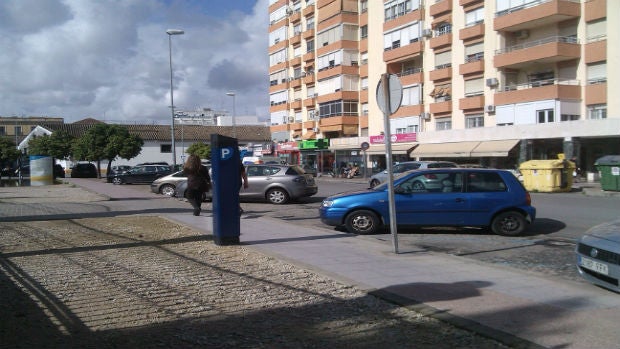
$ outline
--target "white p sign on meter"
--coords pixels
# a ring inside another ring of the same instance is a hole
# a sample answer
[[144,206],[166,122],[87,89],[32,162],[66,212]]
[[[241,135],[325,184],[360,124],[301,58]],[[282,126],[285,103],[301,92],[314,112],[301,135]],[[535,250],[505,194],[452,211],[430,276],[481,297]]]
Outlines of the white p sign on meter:
[[232,148],[228,147],[224,147],[226,148],[221,148],[221,154],[220,158],[223,160],[228,160],[232,157],[234,152]]

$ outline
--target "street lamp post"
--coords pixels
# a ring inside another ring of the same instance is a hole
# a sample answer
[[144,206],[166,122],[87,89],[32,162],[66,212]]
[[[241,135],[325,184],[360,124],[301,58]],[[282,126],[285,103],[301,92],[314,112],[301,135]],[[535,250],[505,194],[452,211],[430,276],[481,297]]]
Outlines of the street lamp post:
[[237,138],[236,131],[236,124],[235,105],[235,92],[234,92],[231,91],[226,93],[227,96],[232,96],[233,98],[233,103],[232,122],[232,126],[233,138]]
[[173,166],[176,167],[176,152],[175,133],[174,124],[175,114],[174,110],[173,87],[173,80],[172,57],[171,39],[172,35],[180,35],[184,34],[184,31],[179,29],[169,29],[165,32],[169,35],[169,51],[170,73],[170,96],[171,106],[170,104],[172,118],[171,119],[171,132],[172,154],[172,158]]

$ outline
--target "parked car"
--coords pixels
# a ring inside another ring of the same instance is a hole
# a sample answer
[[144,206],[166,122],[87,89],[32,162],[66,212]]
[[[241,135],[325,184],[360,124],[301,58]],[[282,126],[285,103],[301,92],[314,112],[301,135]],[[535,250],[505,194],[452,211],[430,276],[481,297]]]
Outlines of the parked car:
[[[393,174],[397,174],[412,170],[418,169],[437,168],[455,168],[459,167],[456,163],[452,162],[444,161],[409,161],[405,162],[401,162],[394,165],[392,169]],[[371,188],[375,187],[375,186],[387,181],[389,171],[385,170],[370,177],[369,184]]]
[[90,163],[77,163],[72,167],[71,172],[71,177],[74,178],[96,178],[98,177],[97,170],[96,166],[94,164]]
[[112,174],[108,180],[115,184],[149,183],[150,183],[159,178],[172,173],[170,166],[166,165],[138,165],[122,173]]
[[123,173],[131,169],[132,167],[133,166],[125,165],[115,165],[110,168],[110,172],[106,174],[106,179],[108,183],[112,183],[112,182],[114,175]]
[[[512,173],[503,170],[489,169],[444,168],[440,169],[412,170],[395,176],[394,187],[397,226],[408,227],[442,226],[477,227],[489,227],[495,234],[513,236],[521,234],[535,218],[536,210],[531,204],[530,195]],[[389,204],[387,182],[370,189],[349,193],[343,193],[328,197],[323,201],[319,211],[322,222],[328,225],[346,228],[350,233],[363,234],[372,234],[380,232],[390,225]]]
[[292,200],[304,197],[308,197],[314,195],[318,192],[318,187],[313,176],[304,172],[302,168],[296,165],[282,165],[272,164],[266,165],[254,164],[246,165],[246,172],[248,176],[249,188],[241,189],[239,194],[241,199],[265,199],[274,204],[285,204]]
[[618,282],[620,278],[620,220],[610,222],[601,224],[591,228],[578,241],[576,248],[576,262],[579,273],[586,280],[591,283],[616,292],[620,292],[620,286]]
[[[185,179],[179,181],[176,185],[175,192],[174,190],[173,196],[179,198],[185,198],[185,193],[187,189],[187,178],[183,178]],[[211,201],[212,199],[212,192],[207,192],[203,194],[203,201]]]
[[155,180],[151,183],[151,192],[161,194],[168,196],[175,196],[177,185],[181,182],[187,180],[187,177],[183,171],[178,171],[173,173],[159,178]]

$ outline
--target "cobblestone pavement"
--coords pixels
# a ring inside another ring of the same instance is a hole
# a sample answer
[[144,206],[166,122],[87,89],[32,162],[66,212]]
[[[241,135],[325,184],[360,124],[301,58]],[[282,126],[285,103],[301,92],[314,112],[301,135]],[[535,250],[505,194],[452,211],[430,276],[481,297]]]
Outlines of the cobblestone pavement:
[[[53,186],[12,189],[0,188],[0,348],[339,348],[503,348],[500,343],[422,315],[410,309],[393,305],[350,286],[241,246],[216,246],[210,236],[154,215],[111,216],[102,218],[86,218],[75,217],[76,210],[86,217],[92,212],[106,212],[104,197],[65,185]],[[54,220],[38,220],[28,213],[34,205],[58,216]],[[11,215],[23,213],[29,218],[10,222],[3,220],[10,209]]]

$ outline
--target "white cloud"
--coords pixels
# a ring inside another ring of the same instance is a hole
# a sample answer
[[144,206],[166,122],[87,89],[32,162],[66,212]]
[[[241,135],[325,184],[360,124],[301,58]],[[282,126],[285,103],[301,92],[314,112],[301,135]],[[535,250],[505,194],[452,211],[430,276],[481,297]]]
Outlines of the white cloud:
[[64,117],[67,122],[93,117],[112,121],[123,120],[130,122],[165,122],[169,121],[170,87],[169,52],[167,28],[184,29],[186,34],[172,37],[175,106],[179,108],[209,107],[216,109],[231,109],[232,101],[225,94],[229,89],[236,92],[236,113],[253,114],[259,109],[265,118],[268,110],[268,63],[267,50],[268,0],[256,0],[252,12],[230,11],[226,17],[209,15],[216,10],[209,8],[210,1],[121,0],[117,1],[51,0],[3,0],[0,4],[0,81],[0,115],[43,115]]

